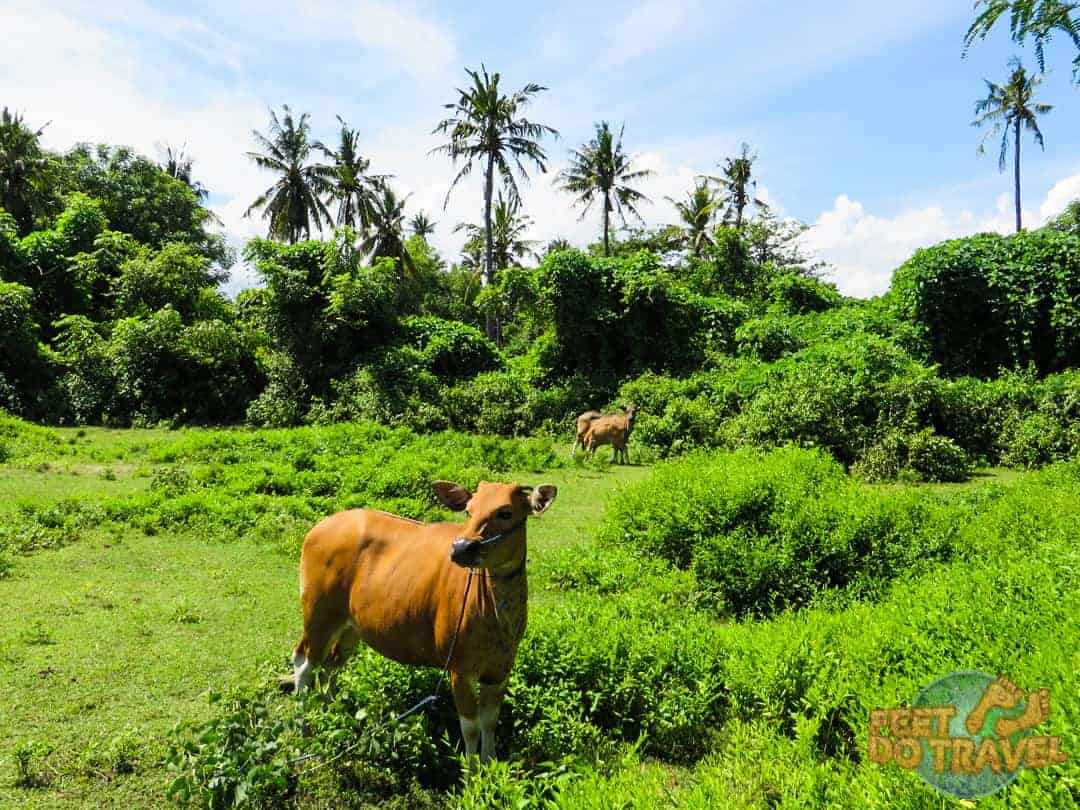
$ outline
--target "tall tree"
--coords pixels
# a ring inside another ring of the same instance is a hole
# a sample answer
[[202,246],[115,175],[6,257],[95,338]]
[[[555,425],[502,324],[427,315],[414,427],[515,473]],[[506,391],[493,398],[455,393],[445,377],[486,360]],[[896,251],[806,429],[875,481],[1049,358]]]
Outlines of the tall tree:
[[1011,39],[1018,44],[1023,44],[1029,36],[1034,40],[1036,57],[1040,72],[1045,71],[1045,61],[1044,46],[1056,32],[1063,33],[1076,46],[1078,53],[1073,62],[1074,79],[1080,75],[1080,17],[1073,16],[1080,4],[1058,0],[977,0],[975,8],[983,8],[965,34],[963,52],[964,57],[976,39],[985,39],[1001,17],[1008,12]]
[[569,164],[556,181],[561,189],[578,196],[574,204],[585,205],[581,215],[582,220],[598,197],[602,202],[604,256],[610,255],[610,215],[614,209],[625,226],[626,220],[624,211],[628,211],[644,222],[636,208],[637,203],[650,201],[645,195],[633,188],[633,184],[649,176],[650,170],[633,170],[631,156],[624,151],[622,141],[625,125],[621,128],[617,140],[613,135],[607,122],[597,123],[595,137],[579,149],[572,150]]
[[419,211],[411,218],[409,227],[413,236],[418,236],[426,241],[428,237],[434,234],[436,223],[431,220],[423,211]]
[[196,195],[201,202],[205,203],[209,196],[209,192],[201,182],[193,179],[194,158],[187,152],[186,144],[178,148],[168,145],[164,146],[162,156],[163,160],[160,167],[166,174],[186,184]]
[[699,178],[691,191],[687,192],[686,199],[680,201],[669,197],[665,198],[674,205],[677,210],[693,256],[698,257],[703,248],[713,243],[712,225],[718,206],[716,195],[709,186],[707,179]]
[[978,148],[982,154],[987,139],[1001,133],[999,171],[1005,170],[1009,136],[1014,136],[1014,176],[1016,231],[1020,231],[1022,227],[1021,202],[1021,129],[1025,128],[1033,132],[1035,142],[1044,149],[1043,137],[1036,118],[1053,110],[1050,105],[1038,103],[1034,100],[1035,92],[1041,82],[1040,76],[1029,76],[1017,58],[1010,62],[1012,71],[1007,82],[1002,86],[985,79],[988,91],[986,98],[977,102],[975,107],[976,119],[972,122],[972,126],[992,125]]
[[38,179],[47,167],[49,158],[40,145],[40,138],[47,124],[36,130],[27,126],[20,115],[11,112],[5,107],[0,114],[0,206],[14,218],[22,234],[32,230],[34,215],[34,201],[38,194]]
[[361,245],[361,250],[373,259],[388,257],[397,260],[402,276],[412,275],[415,269],[412,259],[404,243],[405,205],[409,197],[398,197],[387,184],[381,183],[378,188],[378,192],[373,198],[369,214],[370,222]]
[[[536,258],[535,246],[536,242],[525,238],[526,231],[534,224],[530,216],[520,213],[520,200],[516,198],[505,199],[501,191],[493,208],[492,237],[493,260],[497,269],[504,269],[513,265],[516,260],[527,258]],[[484,229],[481,225],[462,223],[455,228],[455,232],[465,231],[468,245],[484,238]]]
[[315,145],[310,138],[310,126],[307,112],[295,120],[288,105],[283,105],[284,116],[280,119],[272,109],[268,136],[253,130],[256,143],[264,150],[245,154],[260,167],[276,173],[279,178],[245,211],[245,217],[261,207],[263,219],[269,219],[269,238],[294,243],[302,237],[309,238],[313,227],[320,230],[324,222],[330,224],[332,219],[321,197],[333,193],[333,172],[330,167],[308,163]]
[[[435,127],[434,133],[448,136],[448,142],[431,151],[448,155],[455,166],[462,164],[447,193],[444,208],[458,182],[469,176],[475,163],[480,161],[484,175],[484,199],[485,259],[482,280],[485,285],[491,282],[494,270],[492,227],[492,206],[496,171],[512,198],[520,197],[514,171],[527,181],[526,162],[533,164],[541,173],[546,172],[546,154],[538,141],[546,135],[558,136],[557,130],[545,125],[534,123],[521,115],[534,96],[548,88],[534,83],[527,84],[519,91],[506,95],[499,89],[500,73],[488,74],[483,64],[480,71],[465,70],[473,83],[465,89],[457,88],[458,100],[443,106],[452,113]],[[491,337],[496,326],[489,317],[488,332]]]
[[362,230],[368,226],[374,200],[380,193],[380,184],[389,177],[369,175],[370,161],[362,157],[359,150],[359,135],[357,131],[349,127],[341,116],[337,116],[340,127],[336,149],[331,149],[318,140],[311,146],[320,151],[332,162],[323,168],[330,182],[329,197],[338,203],[335,222],[337,226],[346,226]]
[[736,229],[741,229],[746,208],[751,204],[760,207],[764,205],[762,201],[752,196],[752,189],[756,189],[756,182],[752,177],[752,167],[757,158],[756,154],[751,152],[749,144],[742,143],[739,156],[727,158],[722,167],[722,176],[708,178],[719,185],[721,192],[721,203],[726,206],[724,217],[725,222],[733,224]]

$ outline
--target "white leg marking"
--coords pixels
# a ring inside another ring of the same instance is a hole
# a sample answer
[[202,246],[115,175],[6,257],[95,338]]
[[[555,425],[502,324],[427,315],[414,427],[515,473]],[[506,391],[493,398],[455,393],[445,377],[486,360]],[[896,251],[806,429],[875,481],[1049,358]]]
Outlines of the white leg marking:
[[294,665],[295,669],[294,673],[295,691],[299,692],[305,689],[310,684],[312,677],[312,665],[309,659],[301,653],[294,654]]
[[481,762],[486,762],[495,757],[495,733],[500,709],[500,705],[482,706],[478,709],[478,719],[481,735]]
[[467,755],[475,755],[476,753],[481,734],[480,726],[476,721],[459,716],[460,725]]

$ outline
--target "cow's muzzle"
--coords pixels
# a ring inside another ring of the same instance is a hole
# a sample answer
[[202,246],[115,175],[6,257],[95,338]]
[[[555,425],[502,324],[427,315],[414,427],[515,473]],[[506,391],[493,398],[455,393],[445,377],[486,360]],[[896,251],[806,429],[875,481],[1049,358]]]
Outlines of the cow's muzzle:
[[450,557],[451,562],[463,567],[474,567],[477,561],[480,544],[463,538],[457,538],[451,546]]

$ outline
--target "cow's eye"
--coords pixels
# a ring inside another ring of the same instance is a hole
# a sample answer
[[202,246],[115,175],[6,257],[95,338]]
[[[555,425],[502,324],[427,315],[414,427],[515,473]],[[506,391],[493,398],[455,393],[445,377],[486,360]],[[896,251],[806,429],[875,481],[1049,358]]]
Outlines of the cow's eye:
[[501,509],[497,514],[498,518],[502,520],[508,520],[512,518],[513,514],[512,509]]

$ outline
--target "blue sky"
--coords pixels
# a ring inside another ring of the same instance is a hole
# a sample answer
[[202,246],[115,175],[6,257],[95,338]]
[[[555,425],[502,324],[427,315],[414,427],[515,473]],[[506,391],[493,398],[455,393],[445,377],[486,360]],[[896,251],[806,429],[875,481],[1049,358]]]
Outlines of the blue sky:
[[[444,212],[441,204],[453,170],[445,158],[427,155],[438,139],[430,133],[468,67],[486,63],[513,89],[530,80],[550,86],[528,114],[561,130],[561,139],[548,143],[553,172],[562,166],[568,149],[590,138],[594,121],[626,122],[626,146],[656,175],[642,187],[655,204],[641,208],[650,224],[673,221],[673,208],[663,197],[682,195],[694,178],[749,141],[758,153],[759,192],[780,212],[812,224],[806,246],[835,267],[833,278],[847,293],[865,295],[886,289],[891,271],[917,247],[968,232],[1011,227],[1011,175],[998,173],[996,142],[978,157],[981,133],[970,126],[974,101],[984,94],[983,76],[1002,81],[1014,53],[1033,66],[1033,56],[1000,35],[978,45],[961,61],[961,40],[972,15],[970,0],[909,0],[885,15],[877,2],[814,3],[674,0],[618,4],[394,3],[383,0],[317,3],[95,3],[6,0],[0,7],[0,29],[9,33],[0,55],[0,103],[17,108],[33,123],[48,121],[47,143],[62,149],[81,139],[126,143],[154,155],[157,143],[187,144],[230,236],[238,241],[261,232],[263,223],[240,214],[270,181],[244,158],[253,128],[265,129],[268,107],[286,103],[311,113],[317,137],[333,139],[336,113],[360,129],[374,171],[392,174],[414,210],[424,209],[440,223],[435,242],[451,260],[461,246],[454,224],[479,218],[479,186],[461,186]],[[1045,154],[1024,139],[1024,207],[1027,224],[1036,225],[1080,193],[1080,90],[1069,83],[1071,44],[1052,42],[1042,99],[1056,107],[1044,120]],[[595,216],[582,222],[548,177],[536,176],[523,194],[539,240],[562,236],[584,243],[599,230]],[[231,287],[253,282],[241,266]]]

